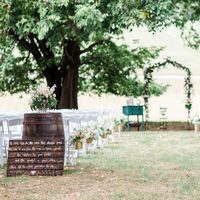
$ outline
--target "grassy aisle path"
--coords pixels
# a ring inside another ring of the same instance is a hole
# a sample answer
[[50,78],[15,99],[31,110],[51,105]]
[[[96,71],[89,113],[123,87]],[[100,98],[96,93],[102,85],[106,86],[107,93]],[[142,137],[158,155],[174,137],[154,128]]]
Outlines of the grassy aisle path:
[[157,200],[176,200],[180,199],[189,200],[196,200],[200,199],[200,136],[196,135],[192,132],[142,132],[128,133],[123,133],[122,138],[116,143],[110,144],[103,149],[98,149],[94,152],[89,153],[86,157],[78,160],[78,166],[70,170],[65,171],[65,175],[61,177],[27,177],[7,178],[0,174],[0,200],[45,200],[104,200]]

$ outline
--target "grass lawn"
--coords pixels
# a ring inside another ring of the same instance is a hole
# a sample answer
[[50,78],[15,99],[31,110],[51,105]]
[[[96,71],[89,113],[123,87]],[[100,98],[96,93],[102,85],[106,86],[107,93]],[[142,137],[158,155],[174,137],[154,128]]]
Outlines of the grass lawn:
[[0,176],[0,199],[4,200],[80,200],[136,200],[143,199],[154,200],[158,199],[165,200],[171,199],[172,200],[196,200],[200,199],[200,137],[192,132],[131,132],[127,133],[122,133],[122,138],[116,143],[110,144],[103,149],[98,149],[94,152],[89,153],[86,157],[78,159],[78,165],[73,168],[65,170],[65,174],[60,177],[15,177],[8,178],[4,176],[5,170],[2,170]]

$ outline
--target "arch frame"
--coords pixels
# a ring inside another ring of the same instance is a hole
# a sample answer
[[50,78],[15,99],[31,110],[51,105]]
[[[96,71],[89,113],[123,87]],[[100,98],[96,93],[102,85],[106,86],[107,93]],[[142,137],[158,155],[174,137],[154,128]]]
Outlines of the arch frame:
[[144,70],[144,82],[145,80],[143,95],[145,111],[146,130],[147,128],[148,130],[149,114],[149,98],[151,97],[150,92],[150,85],[153,81],[153,73],[155,70],[159,70],[166,67],[166,66],[170,64],[172,66],[178,68],[176,69],[181,69],[185,71],[187,75],[184,80],[184,84],[186,96],[185,108],[187,109],[188,120],[188,124],[190,121],[190,117],[192,105],[192,98],[191,100],[193,85],[191,81],[191,74],[192,74],[189,68],[184,66],[181,64],[168,58],[163,62],[160,62],[153,65],[149,67]]

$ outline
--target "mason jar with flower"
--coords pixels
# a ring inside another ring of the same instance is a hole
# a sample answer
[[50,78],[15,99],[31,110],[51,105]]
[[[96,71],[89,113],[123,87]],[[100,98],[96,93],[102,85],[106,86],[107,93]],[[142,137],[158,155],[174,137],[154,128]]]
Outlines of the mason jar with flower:
[[99,127],[100,132],[100,136],[104,139],[106,139],[108,134],[107,133],[106,128],[104,127]]
[[86,135],[86,143],[89,144],[90,144],[95,140],[96,136],[95,132],[91,131],[88,131]]
[[85,136],[85,135],[82,131],[78,130],[74,130],[72,135],[71,138],[71,144],[73,144],[75,149],[82,149],[83,147],[83,143]]

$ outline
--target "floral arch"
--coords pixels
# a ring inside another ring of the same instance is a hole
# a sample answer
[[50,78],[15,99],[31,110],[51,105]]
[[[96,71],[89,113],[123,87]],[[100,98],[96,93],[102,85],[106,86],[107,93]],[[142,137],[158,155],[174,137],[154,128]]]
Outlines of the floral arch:
[[169,64],[176,68],[181,69],[185,71],[187,75],[184,81],[185,82],[184,84],[186,96],[186,100],[185,107],[187,109],[188,115],[188,123],[190,120],[190,114],[192,106],[191,96],[192,92],[193,85],[191,81],[191,73],[190,69],[186,67],[175,61],[173,61],[167,58],[164,62],[160,63],[157,63],[145,69],[144,74],[144,81],[145,81],[143,94],[145,110],[145,114],[146,124],[148,124],[149,118],[149,105],[150,91],[149,87],[153,80],[153,75],[152,75],[155,70],[159,70]]

